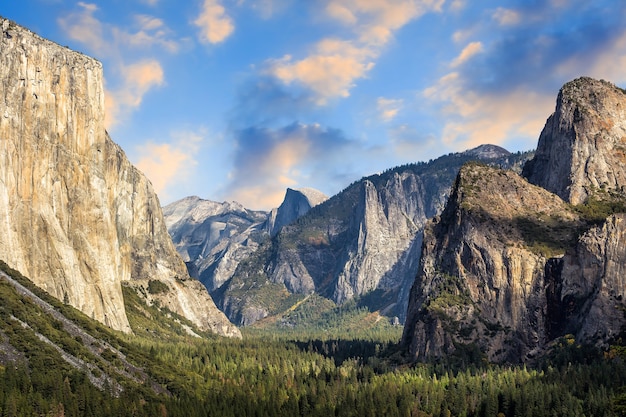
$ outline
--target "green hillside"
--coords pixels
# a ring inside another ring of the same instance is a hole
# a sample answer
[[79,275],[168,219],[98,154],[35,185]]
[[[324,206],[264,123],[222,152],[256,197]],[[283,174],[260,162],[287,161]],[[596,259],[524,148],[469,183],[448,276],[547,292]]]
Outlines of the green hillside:
[[[13,278],[2,276],[0,281],[0,412],[2,416],[314,416],[473,416],[624,415],[626,408],[626,368],[623,348],[618,347],[602,352],[576,345],[567,337],[556,345],[552,355],[534,369],[523,367],[492,367],[470,352],[438,364],[425,364],[407,367],[391,341],[375,339],[394,332],[362,333],[355,328],[351,338],[340,338],[333,328],[346,316],[367,320],[374,315],[357,304],[346,312],[324,307],[322,298],[304,300],[282,319],[296,322],[299,316],[309,315],[310,321],[328,325],[327,338],[306,340],[304,328],[293,327],[292,337],[272,337],[271,325],[248,329],[243,341],[221,338],[202,333],[175,314],[145,304],[127,287],[124,292],[128,315],[135,334],[126,335],[112,331],[46,294],[21,275],[2,264],[2,268]],[[325,336],[319,332],[313,337]]]

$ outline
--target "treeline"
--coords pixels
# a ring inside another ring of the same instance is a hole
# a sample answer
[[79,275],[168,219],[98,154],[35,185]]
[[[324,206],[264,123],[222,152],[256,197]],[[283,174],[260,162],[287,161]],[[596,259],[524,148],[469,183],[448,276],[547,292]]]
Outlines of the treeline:
[[[62,327],[48,314],[4,284],[0,283],[0,410],[1,416],[284,416],[522,416],[626,416],[626,350],[619,346],[605,352],[577,345],[570,337],[555,344],[553,353],[532,369],[521,366],[501,367],[487,364],[477,355],[436,364],[406,365],[396,345],[390,342],[334,339],[289,341],[260,335],[242,340],[191,337],[181,326],[180,318],[160,311],[153,306],[137,305],[138,299],[125,289],[130,321],[135,331],[133,336],[114,333],[57,302],[54,309],[72,311],[73,319],[91,333],[105,337],[137,367],[136,375],[146,374],[141,380],[117,372],[88,351],[79,347],[77,339],[63,334]],[[59,351],[37,337],[39,332],[87,362],[95,364],[115,378],[98,388],[89,379],[99,377],[69,364]]]

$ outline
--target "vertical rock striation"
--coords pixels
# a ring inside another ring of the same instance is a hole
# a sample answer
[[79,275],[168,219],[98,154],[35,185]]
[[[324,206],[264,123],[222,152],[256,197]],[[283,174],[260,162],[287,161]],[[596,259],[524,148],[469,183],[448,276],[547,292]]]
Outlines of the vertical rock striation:
[[452,195],[440,219],[426,228],[420,268],[412,289],[402,342],[412,359],[436,358],[477,348],[491,361],[516,362],[529,360],[545,352],[556,338],[573,333],[577,342],[604,347],[626,332],[626,243],[626,165],[626,93],[608,82],[580,78],[564,85],[558,96],[555,113],[549,118],[541,134],[535,157],[524,166],[523,174],[533,185],[513,173],[469,164],[461,169]]
[[[255,254],[239,265],[233,276],[215,296],[216,301],[234,322],[249,324],[288,305],[293,294],[308,294],[315,293],[339,303],[366,295],[378,299],[376,306],[383,314],[404,319],[410,288],[417,270],[422,242],[422,228],[429,218],[441,212],[457,173],[462,164],[470,160],[482,159],[500,165],[511,166],[527,159],[525,154],[513,155],[500,147],[485,145],[470,151],[447,155],[427,163],[409,164],[361,179],[321,204],[313,208],[295,222],[283,227],[270,241],[263,244]],[[284,303],[273,303],[282,299]]]
[[149,296],[203,328],[227,335],[239,335],[238,330],[217,310],[208,294],[197,281],[189,279],[184,263],[176,253],[165,227],[158,199],[149,182],[127,159],[124,153],[109,137],[104,127],[104,95],[101,63],[46,40],[8,20],[1,19],[2,34],[0,42],[0,68],[2,112],[0,116],[0,219],[3,232],[0,236],[0,258],[29,277],[40,287],[114,329],[131,331],[125,312],[121,288],[123,282],[146,289],[149,280],[161,280],[170,290]]

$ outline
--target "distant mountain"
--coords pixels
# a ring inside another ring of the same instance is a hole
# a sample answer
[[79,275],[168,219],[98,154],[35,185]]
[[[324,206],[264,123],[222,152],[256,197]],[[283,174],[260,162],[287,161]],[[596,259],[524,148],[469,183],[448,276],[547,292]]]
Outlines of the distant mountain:
[[624,164],[626,144],[626,92],[607,82],[581,78],[565,84],[558,95],[555,113],[549,118],[541,135],[535,157],[524,166],[523,173],[529,181],[516,173],[475,164],[467,164],[460,171],[444,212],[426,227],[420,266],[411,293],[402,343],[412,360],[425,360],[453,355],[483,355],[491,362],[528,362],[540,357],[558,338],[571,335],[572,343],[606,346],[624,335],[626,330],[626,287],[623,282],[626,264],[626,202]]
[[467,152],[450,154],[429,162],[405,165],[359,180],[338,194],[313,208],[294,222],[285,226],[272,238],[262,243],[256,251],[240,262],[232,278],[212,294],[221,309],[237,324],[248,325],[268,316],[280,313],[309,294],[316,293],[339,304],[357,297],[386,315],[404,318],[410,287],[417,270],[422,240],[422,229],[428,219],[441,213],[458,170],[465,162],[478,159],[500,166],[521,170],[522,163],[530,157],[531,153],[512,154],[497,146],[485,145]]
[[194,197],[188,197],[163,207],[163,211],[166,225],[178,252],[183,258],[191,275],[198,278],[210,292],[214,292],[231,278],[239,262],[253,253],[264,240],[275,234],[284,226],[290,223],[327,198],[322,192],[309,188],[295,190],[287,189],[285,197],[280,207],[269,212],[248,210],[238,203],[234,202],[219,203]]
[[312,188],[308,188],[294,189],[288,188],[284,199],[280,206],[276,209],[271,210],[265,227],[269,232],[273,236],[279,232],[283,226],[286,226],[305,214],[313,207],[323,202],[329,198],[326,195],[319,191]]

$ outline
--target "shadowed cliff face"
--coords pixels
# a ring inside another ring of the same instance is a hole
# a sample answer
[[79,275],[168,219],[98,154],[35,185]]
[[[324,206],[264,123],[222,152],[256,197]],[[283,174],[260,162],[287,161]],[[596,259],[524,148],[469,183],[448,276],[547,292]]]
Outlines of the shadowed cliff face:
[[546,342],[544,270],[548,258],[563,255],[567,247],[576,241],[577,234],[584,225],[573,210],[557,196],[530,184],[515,173],[470,163],[461,169],[452,195],[441,217],[426,228],[419,271],[411,293],[403,340],[414,359],[436,358],[452,353],[460,346],[473,344],[481,349],[492,361],[514,361],[531,356]]
[[528,361],[544,353],[554,339],[572,333],[578,342],[605,346],[626,329],[625,307],[626,235],[623,188],[625,184],[622,144],[626,133],[625,94],[609,83],[582,78],[565,85],[559,94],[555,114],[550,117],[543,131],[535,158],[525,165],[523,172],[530,181],[546,188],[530,184],[514,173],[473,164],[465,165],[459,173],[452,196],[440,218],[425,229],[423,251],[418,274],[412,288],[402,342],[412,359],[420,360],[478,349],[491,361],[502,362]]
[[0,42],[0,77],[3,81],[0,99],[4,104],[0,118],[0,216],[3,232],[0,236],[0,258],[29,277],[37,284],[58,298],[68,302],[92,317],[118,330],[130,331],[124,308],[121,286],[124,281],[146,294],[149,280],[160,280],[169,290],[147,296],[196,323],[201,328],[232,335],[240,334],[215,307],[205,290],[194,280],[190,280],[183,262],[176,253],[166,230],[158,200],[149,181],[129,162],[121,149],[111,141],[104,128],[104,95],[101,63],[45,40],[7,20],[0,20],[3,32]]

